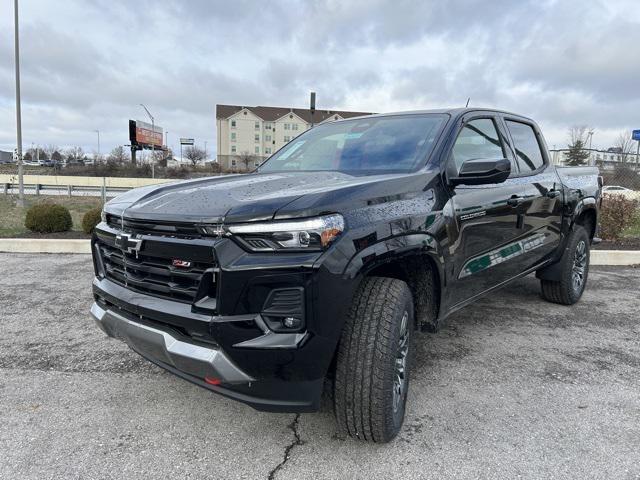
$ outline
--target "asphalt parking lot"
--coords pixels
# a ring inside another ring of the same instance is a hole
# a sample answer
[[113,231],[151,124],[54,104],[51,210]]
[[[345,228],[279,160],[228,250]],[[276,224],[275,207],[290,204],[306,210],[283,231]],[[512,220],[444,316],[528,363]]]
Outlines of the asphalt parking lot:
[[419,334],[405,426],[399,437],[389,445],[372,445],[338,438],[328,395],[321,413],[294,415],[260,413],[185,382],[142,360],[120,342],[106,338],[88,317],[92,269],[88,255],[0,255],[0,478],[225,478],[363,478],[640,478],[640,269],[594,267],[583,301],[570,309],[541,301],[536,280],[530,276],[458,313],[435,335]]

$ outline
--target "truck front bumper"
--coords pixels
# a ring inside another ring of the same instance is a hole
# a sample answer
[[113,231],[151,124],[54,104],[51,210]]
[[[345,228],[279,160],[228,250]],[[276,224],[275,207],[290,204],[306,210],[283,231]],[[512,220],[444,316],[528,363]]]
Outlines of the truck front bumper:
[[164,364],[180,371],[184,374],[225,384],[249,383],[255,380],[235,366],[221,350],[188,343],[177,339],[167,332],[127,319],[122,315],[110,309],[101,307],[98,303],[94,302],[91,308],[91,314],[98,325],[108,336],[125,341],[129,347],[141,355],[155,362]]
[[[293,379],[286,381],[275,378],[256,378],[243,370],[216,344],[204,342],[198,342],[173,330],[170,325],[151,325],[145,319],[126,310],[118,307],[104,299],[105,292],[95,285],[96,300],[91,307],[91,315],[100,328],[109,336],[123,341],[135,352],[156,365],[184,379],[216,393],[246,404],[258,410],[276,412],[309,412],[318,410],[323,383],[323,379],[311,380]],[[144,296],[138,295],[137,301],[144,305]],[[104,289],[106,280],[97,284]]]

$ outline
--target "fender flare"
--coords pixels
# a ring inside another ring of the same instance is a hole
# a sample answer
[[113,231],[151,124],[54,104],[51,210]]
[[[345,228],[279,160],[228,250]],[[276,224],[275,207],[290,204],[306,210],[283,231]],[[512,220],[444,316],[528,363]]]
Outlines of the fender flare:
[[426,255],[435,266],[435,273],[437,277],[438,305],[438,319],[442,313],[442,294],[445,290],[447,281],[444,256],[437,241],[430,233],[421,233],[405,234],[384,239],[356,253],[349,261],[343,273],[344,277],[353,279],[358,286],[369,272],[376,268],[399,259]]
[[586,211],[593,211],[596,217],[596,225],[598,220],[598,213],[596,199],[592,197],[587,197],[578,202],[571,216],[569,225],[558,249],[558,254],[552,263],[536,271],[536,278],[555,281],[559,279],[561,275],[561,262],[560,262],[566,251],[569,235],[573,232],[578,218]]
[[598,212],[596,199],[593,197],[588,197],[581,200],[577,203],[571,216],[570,230],[573,230],[577,219],[586,211],[593,211],[596,217],[596,224],[598,220]]
[[352,279],[363,276],[369,271],[381,265],[391,262],[397,258],[407,256],[421,254],[429,255],[437,266],[440,277],[444,280],[444,257],[435,238],[430,233],[409,233],[385,238],[359,251],[352,257],[344,268],[343,275]]

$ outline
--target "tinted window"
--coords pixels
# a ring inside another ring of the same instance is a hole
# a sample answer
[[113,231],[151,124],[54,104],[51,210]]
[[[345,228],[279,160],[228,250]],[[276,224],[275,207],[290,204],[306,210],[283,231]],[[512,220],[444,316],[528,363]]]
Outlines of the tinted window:
[[456,168],[458,172],[463,162],[470,159],[499,159],[504,158],[504,154],[494,122],[490,119],[478,119],[469,122],[463,128],[459,134],[452,151],[452,155]]
[[506,124],[513,139],[516,151],[518,164],[521,172],[525,173],[536,170],[542,166],[544,162],[541,150],[533,128],[529,125],[523,123],[506,120]]
[[308,170],[334,170],[358,173],[407,172],[418,167],[430,151],[446,119],[446,115],[436,114],[372,117],[318,125],[297,137],[274,155],[260,168],[261,172]]

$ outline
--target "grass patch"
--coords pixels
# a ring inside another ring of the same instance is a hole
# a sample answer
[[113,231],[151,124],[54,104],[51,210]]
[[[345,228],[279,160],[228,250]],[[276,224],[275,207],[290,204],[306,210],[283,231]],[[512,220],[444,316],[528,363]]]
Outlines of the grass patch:
[[100,197],[85,197],[45,196],[25,195],[25,208],[16,207],[17,196],[0,194],[0,237],[14,237],[31,232],[24,225],[26,212],[29,206],[39,203],[55,203],[67,207],[71,214],[73,222],[72,230],[82,232],[82,220],[84,213],[93,208],[102,206]]
[[630,238],[640,238],[640,209],[637,210],[632,223],[629,227],[627,227],[623,233],[623,237]]

